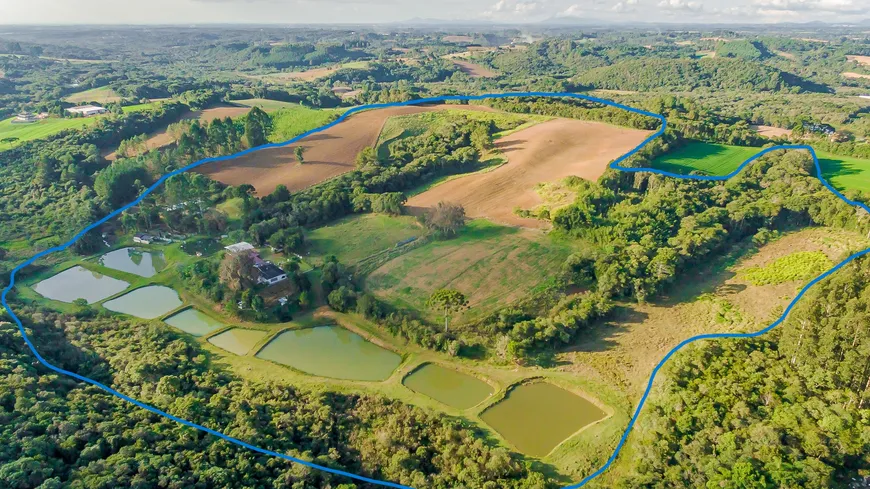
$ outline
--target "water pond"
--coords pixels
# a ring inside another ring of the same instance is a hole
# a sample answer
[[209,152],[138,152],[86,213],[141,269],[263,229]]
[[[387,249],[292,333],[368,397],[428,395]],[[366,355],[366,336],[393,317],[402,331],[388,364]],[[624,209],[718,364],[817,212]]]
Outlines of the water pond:
[[105,254],[98,259],[99,263],[105,267],[145,277],[151,277],[166,267],[166,261],[162,252],[149,251],[137,248],[127,247],[110,252]]
[[535,457],[544,457],[560,443],[585,426],[606,417],[606,413],[592,403],[581,397],[546,382],[536,382],[517,386],[510,390],[505,399],[490,407],[481,414],[482,419],[522,452]]
[[75,266],[34,285],[33,290],[46,298],[70,303],[79,298],[85,299],[90,304],[97,302],[124,290],[129,286],[127,282],[103,275],[86,269],[80,266]]
[[189,334],[196,336],[202,336],[225,326],[223,323],[214,319],[198,310],[193,308],[189,308],[184,310],[165,319],[166,323]]
[[461,409],[466,409],[478,404],[493,393],[493,388],[487,383],[473,376],[434,364],[428,363],[404,378],[402,382],[405,386],[414,391],[425,395],[443,403]]
[[208,341],[218,347],[237,355],[245,355],[266,335],[265,331],[238,328],[234,328],[209,338]]
[[119,297],[106,302],[102,305],[108,310],[126,314],[145,319],[153,319],[179,307],[183,304],[178,295],[173,289],[162,286],[147,286],[135,290]]
[[284,332],[271,341],[258,353],[257,357],[277,362],[317,376],[354,380],[379,381],[387,379],[402,361],[400,355],[371,343],[355,333],[339,326],[321,326],[319,327]]

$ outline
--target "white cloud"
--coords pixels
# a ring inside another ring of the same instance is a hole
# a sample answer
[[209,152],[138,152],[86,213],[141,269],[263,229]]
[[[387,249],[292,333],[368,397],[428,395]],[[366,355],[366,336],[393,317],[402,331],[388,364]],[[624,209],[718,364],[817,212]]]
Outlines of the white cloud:
[[484,17],[496,19],[519,19],[544,13],[547,9],[547,3],[551,0],[499,0],[482,13]]
[[870,3],[865,0],[752,0],[751,4],[754,6],[759,13],[781,14],[794,15],[802,12],[821,13],[858,14],[870,13]]
[[636,11],[636,5],[638,4],[638,0],[623,0],[615,4],[611,9],[613,11],[619,13],[623,13],[632,12]]
[[676,10],[689,11],[698,11],[702,10],[703,6],[700,2],[691,0],[662,0],[658,5],[659,8],[667,10],[671,10],[678,11]]

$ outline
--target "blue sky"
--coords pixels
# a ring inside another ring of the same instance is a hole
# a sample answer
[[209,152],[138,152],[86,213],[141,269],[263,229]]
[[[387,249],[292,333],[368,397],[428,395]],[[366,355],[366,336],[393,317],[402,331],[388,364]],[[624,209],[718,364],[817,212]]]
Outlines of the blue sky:
[[256,23],[370,23],[399,21],[415,18],[482,20],[510,23],[534,22],[555,17],[574,17],[624,21],[702,22],[751,22],[758,23],[822,21],[835,22],[850,22],[870,18],[870,0],[146,0],[0,0],[0,24],[31,24],[38,23],[65,24],[100,24],[123,23],[127,24]]

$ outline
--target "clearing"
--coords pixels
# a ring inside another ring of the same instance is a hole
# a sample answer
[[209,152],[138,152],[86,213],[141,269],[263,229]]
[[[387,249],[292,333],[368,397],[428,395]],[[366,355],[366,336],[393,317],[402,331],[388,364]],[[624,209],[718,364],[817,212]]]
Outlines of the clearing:
[[103,86],[71,94],[64,99],[66,101],[71,103],[80,104],[88,102],[95,102],[101,104],[116,102],[120,101],[121,97],[108,86]]
[[846,57],[848,61],[854,61],[861,65],[870,66],[870,56],[854,55],[847,55]]
[[24,142],[47,137],[67,129],[78,129],[90,125],[96,121],[99,117],[82,118],[48,118],[32,123],[12,123],[15,117],[0,121],[0,151],[8,150]]
[[469,218],[484,217],[503,224],[537,228],[547,227],[547,222],[519,217],[514,214],[515,208],[530,209],[544,202],[535,190],[538,183],[555,182],[572,175],[594,181],[603,174],[609,162],[637,146],[651,132],[614,126],[606,124],[568,119],[553,119],[515,132],[497,140],[495,147],[507,157],[508,163],[488,172],[474,174],[450,180],[409,199],[408,204],[416,212],[435,205],[440,201],[450,201],[463,205]]
[[786,138],[790,136],[792,132],[791,130],[772,126],[762,125],[751,125],[749,128],[761,135],[770,138]]
[[841,74],[846,78],[853,79],[870,79],[870,75],[851,72],[845,72]]
[[464,293],[469,300],[470,308],[454,319],[454,325],[481,317],[513,302],[528,296],[533,290],[556,274],[564,261],[575,250],[576,243],[559,240],[555,237],[535,231],[502,226],[481,219],[469,222],[456,238],[445,240],[435,240],[413,249],[389,261],[372,272],[365,279],[365,287],[383,300],[408,309],[412,309],[435,322],[442,320],[440,315],[428,310],[425,304],[431,293],[440,288],[452,288]]
[[251,98],[253,99],[233,100],[233,104],[245,107],[252,108],[256,106],[267,112],[273,112],[282,109],[295,109],[301,106],[300,104],[269,99],[259,98]]
[[669,153],[660,156],[653,161],[653,167],[675,173],[687,174],[697,170],[712,175],[725,175],[733,171],[742,163],[760,151],[759,148],[737,146],[699,142],[690,142]]
[[847,156],[837,155],[821,151],[816,151],[817,155],[823,175],[830,184],[839,190],[843,191],[848,190],[858,190],[870,194],[870,160]]
[[[254,186],[258,195],[268,195],[280,184],[285,185],[291,192],[300,190],[353,170],[357,154],[364,148],[376,144],[383,125],[389,117],[450,108],[473,110],[493,110],[485,107],[452,105],[433,106],[415,106],[393,107],[356,113],[339,124],[319,133],[311,135],[296,143],[284,147],[264,149],[238,158],[202,165],[197,171],[225,184],[236,186],[246,183]],[[293,149],[297,146],[305,148],[304,164],[300,165],[296,160]]]
[[378,214],[364,214],[347,217],[311,231],[305,238],[308,256],[321,258],[331,255],[336,256],[341,263],[351,265],[371,255],[394,247],[398,243],[413,237],[418,237],[423,234],[423,230],[413,217],[407,216],[392,217]]
[[453,63],[459,67],[461,71],[472,77],[479,78],[488,78],[497,77],[499,74],[481,65],[463,60],[453,59]]
[[334,66],[317,68],[302,71],[282,72],[268,74],[258,75],[241,74],[241,76],[248,78],[274,82],[279,83],[289,83],[297,81],[311,81],[328,76],[342,69],[362,69],[368,66],[368,61],[355,61]]

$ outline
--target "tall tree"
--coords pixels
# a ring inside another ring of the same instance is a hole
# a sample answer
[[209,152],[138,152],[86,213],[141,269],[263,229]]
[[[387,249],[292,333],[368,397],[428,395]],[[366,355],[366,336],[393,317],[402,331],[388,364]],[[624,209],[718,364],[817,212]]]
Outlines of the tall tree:
[[430,297],[427,302],[427,306],[444,314],[445,326],[445,333],[448,329],[450,315],[468,307],[468,300],[464,294],[454,289],[437,289]]

